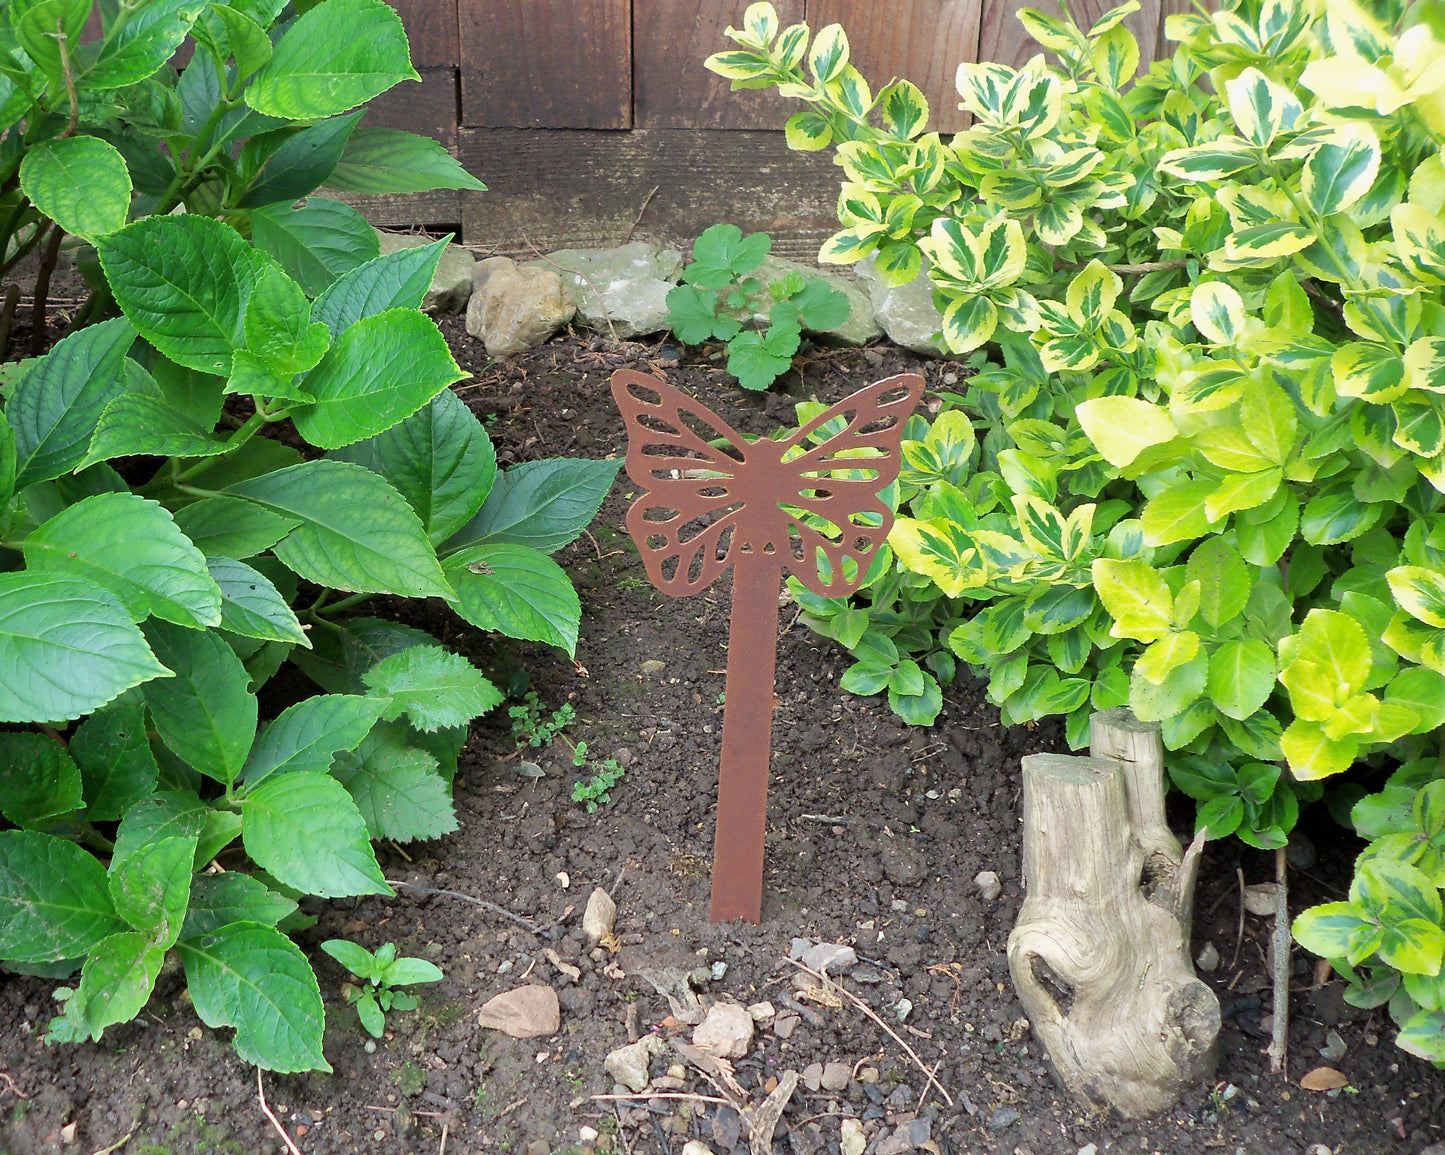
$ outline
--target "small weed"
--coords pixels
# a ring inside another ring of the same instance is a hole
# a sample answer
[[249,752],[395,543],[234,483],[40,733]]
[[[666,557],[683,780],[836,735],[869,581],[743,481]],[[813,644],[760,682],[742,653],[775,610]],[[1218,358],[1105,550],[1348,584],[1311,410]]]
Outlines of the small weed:
[[528,746],[539,748],[551,744],[558,734],[575,720],[575,711],[571,703],[565,703],[551,713],[550,719],[536,691],[528,691],[520,704],[510,707],[507,713],[512,721],[512,732],[517,748]]
[[395,943],[385,943],[374,953],[349,940],[331,939],[321,944],[323,950],[363,982],[361,987],[348,983],[343,985],[343,996],[348,1003],[355,1005],[361,1024],[373,1037],[380,1038],[385,1028],[385,1013],[390,1010],[415,1010],[419,1004],[413,994],[393,989],[397,987],[440,981],[444,972],[426,960],[410,957],[397,958]]
[[[589,768],[594,772],[587,781],[578,780],[574,784],[571,796],[574,802],[585,804],[588,813],[594,813],[600,805],[610,803],[612,790],[625,774],[625,768],[614,758],[609,758],[600,763],[592,762]],[[583,766],[586,762],[585,757],[586,743],[579,743],[574,758],[574,765]]]
[[425,1089],[426,1081],[425,1071],[414,1061],[408,1061],[393,1073],[393,1080],[402,1093],[409,1096],[418,1094]]

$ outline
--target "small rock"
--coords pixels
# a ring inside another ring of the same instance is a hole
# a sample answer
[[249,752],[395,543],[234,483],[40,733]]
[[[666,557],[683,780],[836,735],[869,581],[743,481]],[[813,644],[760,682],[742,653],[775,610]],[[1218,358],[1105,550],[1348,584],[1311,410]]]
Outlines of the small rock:
[[820,973],[840,973],[849,969],[857,963],[857,955],[854,947],[844,944],[820,943],[809,947],[803,952],[800,961],[809,968]]
[[814,944],[811,940],[804,938],[799,938],[795,937],[791,941],[788,958],[801,961],[804,955]]
[[710,970],[711,981],[720,981],[724,978],[728,970],[728,964],[724,961],[719,960],[712,963]]
[[988,1124],[989,1129],[996,1132],[1004,1130],[1019,1120],[1021,1116],[1020,1111],[1012,1107],[1002,1107],[995,1110],[990,1117]]
[[1326,1045],[1319,1049],[1319,1053],[1327,1060],[1334,1062],[1342,1058],[1347,1053],[1347,1046],[1339,1032],[1333,1029],[1329,1029],[1326,1036]]
[[1199,970],[1205,973],[1211,973],[1216,970],[1220,962],[1220,957],[1217,949],[1212,942],[1206,942],[1200,951],[1196,959],[1196,964]]
[[754,1022],[748,1011],[737,1004],[720,1002],[710,1008],[702,1022],[694,1029],[692,1037],[693,1044],[719,1058],[734,1059],[744,1057],[750,1047],[754,1031]]
[[[421,307],[426,310],[457,314],[464,312],[473,291],[473,270],[477,262],[467,250],[455,244],[449,244],[442,251],[434,277],[424,296]],[[390,233],[378,230],[380,254],[385,255],[405,249],[424,246],[433,243],[433,239],[429,237]]]
[[594,1141],[599,1138],[600,1134],[597,1129],[586,1125],[579,1127],[579,1140],[585,1143],[589,1143]]
[[663,1054],[666,1048],[657,1036],[648,1036],[638,1042],[616,1048],[607,1055],[604,1061],[604,1070],[617,1082],[633,1092],[641,1092],[646,1089],[650,1079],[649,1067],[651,1058]]
[[584,938],[590,948],[595,946],[604,938],[611,934],[614,928],[617,908],[615,903],[605,889],[598,887],[592,891],[585,909],[582,924]]
[[763,1023],[773,1018],[777,1012],[770,1002],[758,1002],[748,1006],[747,1010],[755,1023]]
[[781,1039],[788,1039],[802,1020],[796,1015],[789,1014],[777,1017],[774,1022],[773,1030],[776,1036]]
[[1269,916],[1275,913],[1278,900],[1278,886],[1272,882],[1265,882],[1244,887],[1244,906],[1249,913],[1258,916]]
[[548,254],[545,262],[529,262],[522,267],[543,267],[558,273],[575,303],[579,324],[609,337],[614,330],[621,340],[668,329],[669,312],[665,297],[677,282],[682,264],[682,253],[642,242],[633,242],[613,249],[567,249]]
[[654,659],[650,659],[642,662],[640,668],[642,674],[649,676],[659,674],[665,670],[665,662]]
[[551,1155],[550,1146],[546,1140],[532,1140],[527,1144],[525,1149],[526,1155]]
[[808,1090],[815,1093],[820,1091],[823,1073],[822,1063],[814,1062],[805,1067],[801,1075],[801,1081]]
[[724,1106],[718,1108],[712,1119],[711,1128],[714,1141],[723,1151],[731,1151],[739,1141],[742,1125],[740,1117],[733,1108]]
[[854,267],[855,271],[868,289],[873,315],[892,341],[915,352],[927,355],[947,354],[947,349],[938,337],[942,327],[942,315],[933,303],[932,284],[927,275],[927,264],[913,281],[898,287],[886,286],[877,272],[875,258],[871,256]]
[[907,998],[903,998],[898,1000],[893,1009],[896,1016],[900,1022],[904,1022],[913,1009],[913,1002]]
[[921,1118],[900,1124],[891,1135],[879,1141],[874,1149],[876,1155],[898,1155],[919,1149],[931,1139],[931,1119]]
[[857,1118],[847,1117],[841,1121],[841,1132],[840,1149],[841,1155],[862,1155],[867,1145],[867,1136],[862,1124]]
[[682,1155],[713,1155],[712,1149],[699,1140],[690,1140],[682,1147]]
[[1078,1149],[1075,1155],[1097,1155],[1098,1150],[1097,1145],[1093,1143],[1089,1143]]
[[838,1092],[846,1089],[851,1077],[851,1065],[844,1062],[833,1061],[826,1064],[821,1074],[821,1086],[825,1090]]
[[557,993],[549,985],[531,984],[499,994],[482,1006],[479,1017],[481,1026],[502,1031],[512,1038],[523,1039],[555,1035],[560,1029],[560,1008]]
[[568,291],[556,273],[544,268],[519,268],[507,257],[491,257],[478,263],[473,270],[474,289],[467,306],[466,325],[468,333],[482,340],[490,357],[511,356],[540,345],[575,315],[575,306]]
[[981,871],[974,877],[974,883],[985,901],[991,902],[997,899],[1002,893],[1002,884],[997,874],[992,871]]

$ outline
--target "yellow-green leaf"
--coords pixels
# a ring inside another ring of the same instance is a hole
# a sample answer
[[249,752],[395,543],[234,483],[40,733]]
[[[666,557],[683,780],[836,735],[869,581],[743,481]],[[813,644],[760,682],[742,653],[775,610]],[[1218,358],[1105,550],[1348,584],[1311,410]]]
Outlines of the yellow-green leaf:
[[1127,467],[1148,447],[1168,442],[1177,436],[1178,431],[1167,409],[1138,398],[1115,396],[1087,400],[1076,406],[1076,415],[1085,433],[1109,463],[1117,467]]
[[1282,479],[1282,471],[1276,467],[1253,473],[1237,474],[1224,478],[1205,501],[1205,514],[1211,522],[1217,522],[1229,513],[1255,508],[1271,498],[1278,489]]
[[1244,328],[1246,316],[1241,296],[1234,288],[1222,281],[1209,281],[1196,285],[1190,299],[1191,316],[1196,329],[1211,342],[1221,345],[1232,345],[1238,340]]
[[1293,777],[1301,781],[1312,781],[1338,774],[1350,768],[1359,752],[1360,744],[1357,739],[1349,738],[1337,741],[1329,738],[1319,724],[1296,718],[1286,729],[1279,740]]
[[1319,146],[1305,163],[1301,179],[1301,187],[1306,200],[1321,217],[1349,209],[1369,191],[1378,173],[1381,159],[1380,140],[1372,127],[1360,121],[1348,121],[1336,126],[1329,140]]
[[1405,366],[1402,358],[1383,345],[1366,342],[1354,342],[1339,347],[1331,358],[1331,369],[1337,393],[1383,405],[1402,396],[1408,388],[1405,378]]
[[1397,604],[1415,619],[1437,628],[1445,628],[1445,572],[1420,566],[1408,565],[1392,568],[1386,575]]
[[1173,596],[1163,576],[1144,561],[1098,558],[1092,564],[1092,576],[1095,589],[1106,610],[1114,619],[1109,636],[1149,642],[1157,641],[1171,632],[1174,603]]

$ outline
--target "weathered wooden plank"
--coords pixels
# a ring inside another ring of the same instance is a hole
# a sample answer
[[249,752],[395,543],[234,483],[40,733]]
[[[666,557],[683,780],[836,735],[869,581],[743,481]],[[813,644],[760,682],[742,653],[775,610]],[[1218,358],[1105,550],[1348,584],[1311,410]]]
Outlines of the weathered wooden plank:
[[619,129],[632,124],[631,10],[629,0],[523,0],[519,2],[469,0],[458,9],[463,124],[490,127]]
[[[715,0],[633,0],[634,30],[633,52],[634,124],[640,128],[741,128],[778,129],[797,107],[795,102],[784,101],[773,92],[744,90],[732,94],[729,82],[704,69],[703,62],[710,54],[736,47],[724,34],[726,27],[741,25],[742,5],[720,4]],[[804,0],[774,0],[783,26],[804,20]]]
[[387,0],[401,15],[410,44],[412,63],[419,70],[435,67],[456,67],[459,57],[458,24],[458,0]]
[[852,61],[876,90],[893,78],[907,78],[923,91],[930,105],[930,127],[943,132],[957,132],[968,126],[966,116],[958,110],[959,101],[954,82],[959,63],[977,59],[983,0],[895,0],[887,5],[863,0],[807,0],[807,20],[815,31],[830,23],[840,23],[848,35]]
[[385,228],[406,228],[421,226],[431,230],[458,230],[462,216],[460,194],[455,190],[440,190],[429,192],[398,195],[364,196],[327,190],[322,190],[321,195],[345,201],[359,209],[371,224]]
[[[1015,0],[984,0],[978,59],[1001,62],[1017,68],[1042,49],[1026,34],[1016,15],[1018,9],[1027,5]],[[1125,20],[1138,39],[1141,51],[1141,69],[1154,59],[1161,36],[1161,0],[1141,0],[1141,8]],[[1070,11],[1079,25],[1086,30],[1092,22],[1115,5],[1113,0],[1078,0],[1070,5]],[[1053,11],[1046,4],[1042,10]]]
[[406,81],[371,101],[362,123],[366,127],[400,128],[437,139],[450,150],[456,147],[459,115],[456,68],[418,68],[422,82]]
[[813,260],[823,239],[838,228],[834,212],[840,175],[829,154],[788,151],[781,132],[637,130],[627,133],[464,129],[460,131],[459,156],[466,168],[488,184],[489,192],[462,194],[463,237],[470,248],[510,255],[569,246],[594,247],[621,244],[630,234],[676,245],[688,245],[705,227],[728,220],[746,231],[769,231],[779,254]]

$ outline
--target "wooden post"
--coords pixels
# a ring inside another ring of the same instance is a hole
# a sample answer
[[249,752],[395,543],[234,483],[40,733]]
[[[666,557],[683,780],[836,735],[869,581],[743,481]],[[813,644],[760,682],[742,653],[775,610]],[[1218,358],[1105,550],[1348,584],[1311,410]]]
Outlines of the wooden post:
[[1153,732],[1126,712],[1094,716],[1094,749],[1111,757],[1036,755],[1023,758],[1024,870],[1027,894],[1008,946],[1009,971],[1032,1026],[1065,1087],[1090,1109],[1112,1106],[1127,1118],[1143,1117],[1167,1109],[1186,1085],[1207,1078],[1214,1066],[1221,1013],[1214,993],[1195,977],[1189,955],[1189,923],[1201,838],[1183,854],[1163,820],[1162,745]]

